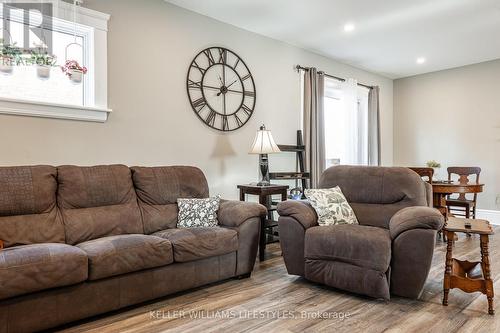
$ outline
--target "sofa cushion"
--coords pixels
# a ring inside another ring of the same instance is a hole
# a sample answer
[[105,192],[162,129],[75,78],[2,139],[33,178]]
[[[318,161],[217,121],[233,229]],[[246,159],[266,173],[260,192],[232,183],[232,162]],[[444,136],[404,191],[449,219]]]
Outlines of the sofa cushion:
[[211,227],[209,228],[167,229],[154,233],[153,235],[167,239],[172,243],[175,262],[186,262],[214,256],[226,254],[236,251],[238,248],[237,230],[218,227]]
[[52,288],[65,286],[74,284],[87,280],[88,271],[87,256],[83,251],[76,247],[64,244],[44,243],[11,247],[0,251],[0,299],[5,299],[11,297]]
[[145,234],[150,234],[154,232],[170,228],[175,228],[177,223],[177,198],[205,198],[209,196],[208,185],[205,177],[202,171],[198,168],[186,166],[169,166],[167,167],[132,167],[133,181],[139,201],[139,205],[143,218]]
[[56,198],[57,184],[56,179],[57,171],[55,167],[49,166],[23,166],[19,167],[0,167],[0,240],[3,240],[5,247],[38,243],[64,243],[65,237],[61,217],[56,205]]
[[80,167],[76,166],[58,166],[58,180],[59,184],[58,197],[58,204],[62,213],[66,235],[66,242],[70,244],[77,244],[89,240],[109,236],[123,234],[136,234],[143,233],[143,227],[129,168],[123,165],[111,165],[107,166]]
[[122,235],[110,236],[89,241],[76,245],[87,254],[89,261],[89,280],[95,280],[145,269],[167,265],[173,262],[172,245],[168,240],[159,237],[137,234],[132,234],[128,235]]
[[338,261],[365,268],[376,270],[385,273],[389,267],[391,256],[391,240],[389,231],[382,228],[348,224],[331,226],[313,227],[306,231],[305,240],[305,258],[315,260],[319,259],[324,260]]

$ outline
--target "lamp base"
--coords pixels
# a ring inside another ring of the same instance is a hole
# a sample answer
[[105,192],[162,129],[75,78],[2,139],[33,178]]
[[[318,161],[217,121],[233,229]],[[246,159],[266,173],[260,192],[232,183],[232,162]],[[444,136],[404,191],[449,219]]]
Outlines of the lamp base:
[[270,184],[269,174],[268,167],[268,155],[266,154],[260,154],[259,157],[259,168],[261,179],[261,181],[256,185],[259,186],[269,186]]

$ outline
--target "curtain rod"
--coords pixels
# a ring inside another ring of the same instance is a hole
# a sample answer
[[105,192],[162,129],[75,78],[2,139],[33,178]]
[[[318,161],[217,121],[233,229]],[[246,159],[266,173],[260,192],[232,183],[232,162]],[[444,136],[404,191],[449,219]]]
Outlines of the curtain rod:
[[[331,78],[344,82],[346,81],[346,79],[332,75],[326,73],[322,71],[319,71],[319,73],[322,73],[327,77]],[[296,65],[296,70],[298,71],[302,70],[307,71],[311,68],[309,67],[304,67],[300,65]],[[373,86],[366,85],[361,83],[357,83],[357,85],[362,86],[368,89],[373,89]]]

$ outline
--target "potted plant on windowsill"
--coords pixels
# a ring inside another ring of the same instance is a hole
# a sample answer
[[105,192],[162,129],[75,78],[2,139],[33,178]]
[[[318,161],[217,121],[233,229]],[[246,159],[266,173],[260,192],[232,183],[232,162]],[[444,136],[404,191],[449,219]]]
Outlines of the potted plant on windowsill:
[[56,57],[52,55],[45,53],[35,51],[32,52],[30,61],[36,65],[38,78],[43,79],[48,79],[50,76],[51,67],[55,66],[56,61]]
[[4,44],[4,40],[0,39],[0,72],[7,74],[11,74],[13,71],[13,67],[16,63],[16,60],[20,57],[21,51],[14,45]]
[[79,63],[75,60],[67,60],[64,66],[61,66],[62,71],[66,74],[71,81],[76,84],[81,83],[83,77],[87,72],[87,68],[84,66],[80,66]]

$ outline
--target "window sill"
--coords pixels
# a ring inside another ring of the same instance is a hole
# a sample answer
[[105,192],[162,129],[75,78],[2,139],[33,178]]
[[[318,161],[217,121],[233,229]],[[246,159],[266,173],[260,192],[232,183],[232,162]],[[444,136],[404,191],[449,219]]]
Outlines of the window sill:
[[0,114],[40,117],[83,121],[98,122],[106,122],[109,114],[113,111],[107,108],[79,106],[75,105],[69,105],[50,103],[22,100],[4,98],[0,98]]

